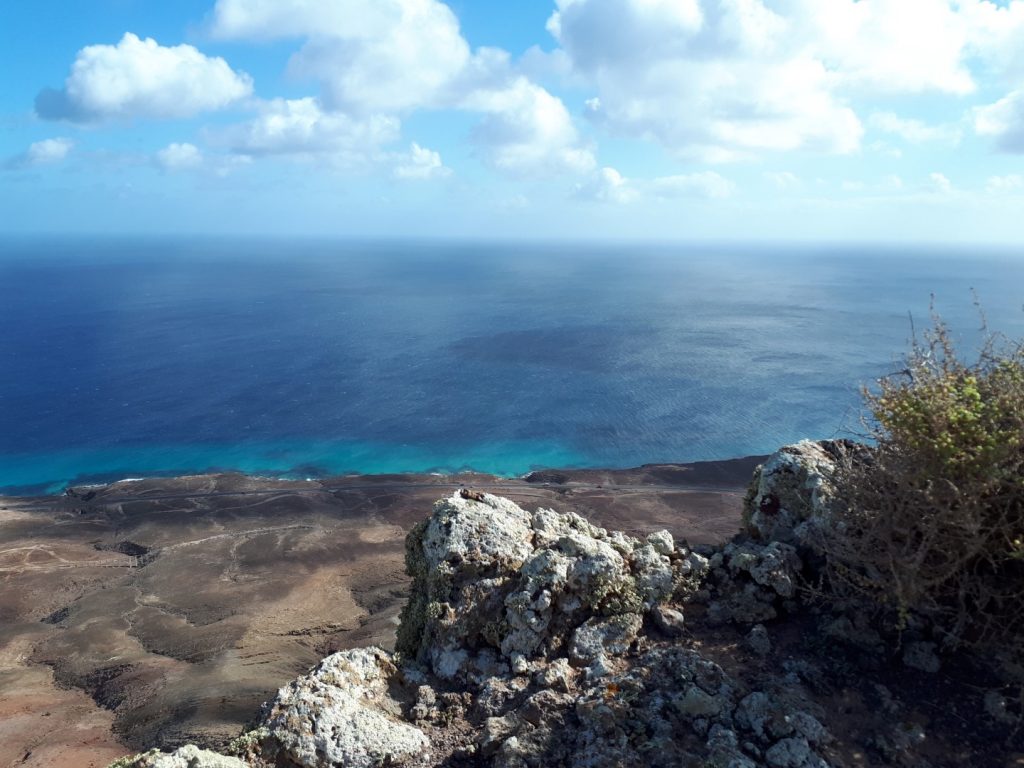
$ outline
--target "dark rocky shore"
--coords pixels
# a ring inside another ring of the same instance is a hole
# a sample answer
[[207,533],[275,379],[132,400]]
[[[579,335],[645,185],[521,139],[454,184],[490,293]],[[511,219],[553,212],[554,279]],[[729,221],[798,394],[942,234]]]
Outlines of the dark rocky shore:
[[398,616],[410,588],[403,561],[405,535],[428,514],[433,502],[463,485],[509,498],[530,511],[542,507],[581,514],[595,523],[641,537],[663,528],[693,544],[721,543],[737,530],[743,496],[758,458],[684,465],[654,465],[631,470],[544,471],[513,480],[480,475],[351,476],[302,482],[224,475],[145,480],[75,488],[60,497],[0,497],[0,765],[100,767],[129,752],[154,745],[169,748],[189,743],[222,748],[278,689],[334,651],[372,645],[393,649]]

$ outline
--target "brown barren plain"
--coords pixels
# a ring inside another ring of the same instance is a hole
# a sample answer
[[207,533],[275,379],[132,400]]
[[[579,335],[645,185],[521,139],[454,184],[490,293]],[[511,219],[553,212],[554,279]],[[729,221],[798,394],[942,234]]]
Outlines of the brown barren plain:
[[463,485],[506,496],[530,510],[539,506],[576,511],[604,526],[638,535],[663,528],[692,543],[718,543],[737,531],[743,494],[757,458],[686,465],[654,465],[632,470],[573,470],[540,472],[515,480],[479,475],[348,476],[309,481],[287,481],[226,474],[132,481],[76,489],[61,497],[0,497],[0,767],[98,768],[139,748],[192,742],[216,747],[233,738],[277,689],[335,650],[373,644],[390,648],[408,584],[403,561],[405,532],[429,513],[433,502]]

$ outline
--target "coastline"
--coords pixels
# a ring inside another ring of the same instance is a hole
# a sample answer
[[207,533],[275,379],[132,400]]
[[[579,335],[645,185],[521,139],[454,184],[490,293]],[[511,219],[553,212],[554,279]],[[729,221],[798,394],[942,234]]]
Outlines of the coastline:
[[[189,741],[215,746],[235,735],[271,692],[334,650],[373,644],[390,647],[408,583],[403,563],[405,532],[429,514],[433,502],[464,485],[513,498],[522,505],[580,512],[601,525],[641,535],[663,528],[695,543],[718,542],[735,532],[750,473],[761,456],[726,461],[647,465],[627,470],[576,469],[535,471],[517,479],[476,473],[349,475],[310,480],[277,480],[238,474],[132,479],[101,485],[72,487],[67,495],[0,497],[0,617],[0,671],[8,693],[0,735],[0,765],[18,761],[25,766],[104,766],[113,758],[146,745],[172,746]],[[50,726],[43,734],[38,725],[42,716]]]
[[[248,470],[230,467],[211,466],[199,469],[181,469],[146,471],[134,470],[82,473],[78,474],[66,473],[67,479],[48,479],[37,483],[0,485],[0,498],[42,498],[59,495],[69,488],[100,488],[123,483],[163,480],[170,481],[181,478],[227,475],[239,475],[266,481],[288,483],[298,481],[316,482],[328,484],[351,478],[406,477],[432,476],[441,477],[479,476],[504,480],[519,480],[534,475],[566,475],[586,477],[597,476],[603,473],[636,473],[661,467],[685,467],[697,472],[716,467],[741,466],[745,468],[752,461],[763,459],[766,455],[680,462],[653,462],[630,467],[605,466],[582,464],[555,464],[531,463],[526,471],[494,472],[476,468],[469,464],[457,469],[443,466],[430,466],[422,470],[364,471],[335,472],[323,467],[309,465],[285,469],[266,469]],[[711,470],[719,474],[722,470]]]

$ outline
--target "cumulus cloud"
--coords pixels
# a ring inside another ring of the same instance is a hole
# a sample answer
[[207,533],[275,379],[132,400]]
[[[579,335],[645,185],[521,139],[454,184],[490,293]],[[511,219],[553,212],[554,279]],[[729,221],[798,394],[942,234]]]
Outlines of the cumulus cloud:
[[912,93],[933,92],[964,94],[974,91],[976,86],[964,61],[970,39],[968,27],[958,9],[959,4],[944,0],[792,0],[783,4],[788,10],[790,42],[805,46],[834,72],[837,85],[888,93]]
[[585,200],[621,204],[630,203],[643,198],[652,198],[664,200],[684,198],[711,199],[723,199],[734,195],[735,184],[714,171],[704,171],[660,177],[648,180],[624,178],[615,168],[605,167],[596,171],[584,182],[577,184],[574,190],[574,197]]
[[246,39],[269,40],[327,35],[359,37],[369,37],[385,32],[402,10],[402,3],[392,0],[218,0],[212,12],[211,31],[215,36],[226,39]]
[[444,166],[440,154],[436,151],[425,148],[413,142],[407,155],[400,160],[393,170],[393,174],[396,178],[408,180],[425,180],[445,177],[451,175],[451,169]]
[[253,160],[249,155],[227,154],[206,154],[193,144],[187,143],[172,143],[153,154],[152,161],[157,167],[167,173],[189,172],[224,177],[250,164]]
[[399,137],[400,122],[395,118],[377,115],[362,119],[356,119],[342,113],[325,111],[317,99],[308,97],[299,99],[275,99],[261,104],[260,113],[255,119],[230,127],[211,136],[213,140],[240,154],[254,156],[287,155],[309,157],[320,155],[330,156],[338,165],[354,165],[362,163],[383,145],[393,142]]
[[968,48],[974,55],[983,60],[1010,80],[1018,80],[1024,76],[1024,46],[1020,43],[1024,35],[1024,0],[1003,0],[998,3],[991,0],[958,0],[956,7],[963,22],[968,41]]
[[681,155],[716,161],[736,160],[764,150],[784,151],[803,148],[842,153],[858,148],[863,129],[853,110],[834,94],[835,76],[804,44],[795,45],[793,21],[758,0],[722,0],[716,3],[674,2],[667,0],[557,0],[558,7],[547,26],[568,54],[577,73],[596,85],[597,96],[587,104],[589,117],[616,133],[653,139]]
[[1024,153],[1024,90],[1017,90],[995,103],[976,109],[974,115],[974,126],[977,134],[993,138],[998,148],[1009,153]]
[[766,172],[763,176],[778,189],[783,190],[798,188],[801,184],[800,178],[793,173],[788,171],[780,172]]
[[25,160],[28,165],[39,165],[60,162],[66,158],[74,146],[74,142],[68,138],[58,137],[32,143],[25,154]]
[[890,174],[883,178],[881,185],[882,189],[892,192],[901,191],[904,187],[903,178],[895,174]]
[[567,172],[584,173],[593,169],[596,163],[592,151],[583,145],[569,113],[562,101],[537,85],[520,76],[505,87],[477,90],[465,99],[465,107],[487,114],[473,134],[476,143],[485,149],[485,158],[498,169],[517,175],[543,175]]
[[595,171],[589,179],[576,185],[574,192],[574,197],[581,200],[620,204],[624,204],[634,201],[639,195],[638,190],[615,169],[610,167],[605,167]]
[[730,181],[719,174],[712,171],[699,172],[656,178],[652,183],[653,189],[658,196],[663,198],[686,197],[699,197],[713,199],[723,199],[731,196],[735,190],[735,185]]
[[962,136],[959,127],[946,125],[931,125],[919,120],[901,117],[891,112],[876,112],[871,115],[870,122],[873,127],[880,131],[895,135],[910,143],[917,144],[932,142],[941,142],[951,144],[957,144]]
[[68,138],[59,137],[33,142],[26,151],[9,159],[3,166],[9,170],[14,170],[60,163],[67,157],[74,147],[74,142]]
[[[1011,83],[1024,78],[1024,0],[659,0],[556,0],[557,8],[547,24],[576,75],[596,90],[587,113],[612,133],[654,140],[677,154],[711,160],[734,160],[765,152],[805,149],[837,153],[857,150],[864,130],[849,101],[877,95],[928,94],[966,95],[978,90],[970,65],[977,63]],[[978,129],[1009,151],[1024,151],[1024,124],[1018,91],[978,115]],[[912,142],[958,142],[961,132],[956,126],[932,125],[883,112],[872,118],[873,127]]]
[[45,89],[36,97],[36,112],[45,119],[61,119],[82,122],[134,117],[179,118],[225,107],[252,93],[252,80],[247,74],[235,72],[222,58],[206,56],[190,45],[162,46],[151,38],[142,39],[127,32],[117,45],[93,45],[80,49],[62,90]]
[[[1018,84],[1024,79],[1024,0],[1010,0],[998,3],[987,0],[959,0],[959,10],[964,19],[971,46],[975,54],[1006,80]],[[996,102],[976,109],[973,114],[975,131],[978,135],[991,138],[999,150],[1010,153],[1024,153],[1024,89],[1018,88]]]
[[195,145],[188,143],[173,143],[155,153],[155,160],[158,166],[167,171],[174,171],[195,169],[201,167],[203,163],[203,155]]
[[516,176],[565,172],[586,173],[595,167],[592,151],[583,143],[563,102],[547,90],[512,70],[507,52],[486,48],[472,51],[451,8],[438,0],[334,0],[330,3],[307,0],[217,0],[210,25],[214,35],[235,39],[299,38],[305,42],[288,64],[293,73],[315,79],[323,90],[317,105],[323,120],[349,120],[361,125],[373,120],[397,119],[407,112],[424,109],[455,109],[479,113],[485,116],[472,135],[484,159],[495,168]]
[[929,181],[933,191],[943,194],[950,194],[953,190],[952,182],[943,174],[938,172],[934,172],[929,175]]
[[470,57],[469,45],[461,35],[457,18],[445,4],[432,0],[337,0],[317,3],[306,0],[220,0],[214,8],[213,33],[222,37],[268,39],[284,37],[303,37],[307,41],[289,63],[293,73],[314,78],[323,83],[323,102],[328,108],[356,112],[400,111],[434,104],[443,97],[451,81],[462,72]]
[[1024,177],[1017,174],[1010,174],[1003,176],[992,176],[987,180],[985,190],[990,194],[1009,194],[1024,190]]

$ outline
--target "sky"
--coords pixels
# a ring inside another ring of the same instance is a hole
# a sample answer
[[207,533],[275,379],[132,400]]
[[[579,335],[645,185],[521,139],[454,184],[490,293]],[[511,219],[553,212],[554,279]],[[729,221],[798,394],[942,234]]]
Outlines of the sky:
[[1024,245],[1024,0],[371,0],[35,0],[6,4],[0,15],[0,234],[152,234],[272,236],[942,242]]

